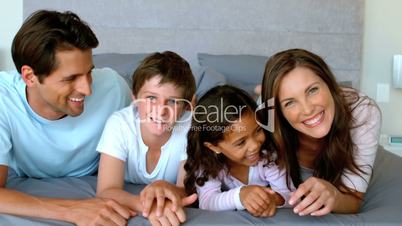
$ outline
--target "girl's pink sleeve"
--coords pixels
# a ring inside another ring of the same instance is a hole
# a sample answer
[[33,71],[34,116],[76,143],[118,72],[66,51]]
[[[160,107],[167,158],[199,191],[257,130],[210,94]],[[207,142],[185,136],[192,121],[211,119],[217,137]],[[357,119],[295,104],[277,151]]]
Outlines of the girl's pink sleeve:
[[[289,200],[291,191],[288,188],[286,182],[286,171],[284,170],[280,170],[278,166],[273,163],[271,163],[267,166],[263,167],[264,176],[267,181],[269,182],[271,189],[281,195],[285,201],[283,206],[277,206],[280,207],[289,207],[288,200]],[[293,183],[290,188],[293,189]]]
[[222,191],[222,182],[218,178],[212,179],[211,178],[202,186],[196,186],[199,199],[199,208],[201,209],[218,211],[229,210],[241,210],[245,209],[242,204],[240,200],[240,191],[242,186],[231,189],[227,191]]

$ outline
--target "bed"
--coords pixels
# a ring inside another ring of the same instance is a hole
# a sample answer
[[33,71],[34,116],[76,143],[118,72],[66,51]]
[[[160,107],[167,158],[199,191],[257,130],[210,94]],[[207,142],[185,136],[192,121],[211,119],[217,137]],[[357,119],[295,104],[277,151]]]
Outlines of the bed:
[[[295,214],[289,209],[279,209],[273,218],[256,218],[252,216],[245,211],[230,211],[216,212],[208,211],[192,208],[187,208],[188,220],[184,225],[195,226],[237,226],[260,225],[296,226],[319,225],[350,225],[385,226],[402,225],[402,178],[401,174],[402,170],[402,158],[391,153],[379,147],[372,178],[362,206],[359,214],[330,214],[323,217],[301,217]],[[10,175],[7,187],[34,195],[50,197],[81,198],[89,198],[95,196],[96,180],[96,176],[89,176],[78,178],[41,179],[25,178],[21,178]],[[43,226],[59,226],[72,225],[65,222],[0,214],[0,225]],[[129,220],[128,225],[133,226],[150,225],[146,219],[142,217],[135,217]],[[137,194],[143,186],[130,184],[126,184],[126,190],[131,192]]]

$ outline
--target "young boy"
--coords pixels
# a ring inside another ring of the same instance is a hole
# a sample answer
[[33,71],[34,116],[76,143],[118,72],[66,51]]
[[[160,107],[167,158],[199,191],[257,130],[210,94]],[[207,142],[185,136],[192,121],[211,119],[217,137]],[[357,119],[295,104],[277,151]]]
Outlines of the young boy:
[[[145,58],[133,74],[133,101],[132,105],[114,113],[108,120],[97,148],[101,155],[98,177],[97,192],[97,197],[111,198],[128,207],[135,212],[142,212],[144,216],[149,218],[152,225],[164,225],[168,224],[175,225],[185,221],[185,214],[182,207],[195,201],[195,195],[185,198],[183,182],[184,172],[178,172],[186,159],[187,133],[191,124],[191,113],[186,110],[190,105],[195,93],[195,81],[188,63],[176,53],[168,51],[161,53],[155,53]],[[123,190],[124,181],[139,184],[148,184],[138,197]]]

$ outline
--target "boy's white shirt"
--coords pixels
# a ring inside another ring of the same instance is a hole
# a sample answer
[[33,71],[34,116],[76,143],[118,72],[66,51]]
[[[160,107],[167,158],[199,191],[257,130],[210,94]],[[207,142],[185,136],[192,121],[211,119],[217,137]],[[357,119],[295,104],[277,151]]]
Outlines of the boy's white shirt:
[[153,172],[149,173],[146,170],[146,155],[148,148],[143,141],[140,130],[140,120],[137,108],[133,104],[111,115],[106,124],[97,148],[98,152],[103,153],[121,160],[125,162],[125,181],[137,184],[149,184],[156,180],[165,180],[171,183],[176,184],[177,175],[181,162],[187,159],[186,149],[187,145],[187,134],[191,125],[191,112],[186,111],[175,125],[172,134],[166,143],[162,146],[159,160]]

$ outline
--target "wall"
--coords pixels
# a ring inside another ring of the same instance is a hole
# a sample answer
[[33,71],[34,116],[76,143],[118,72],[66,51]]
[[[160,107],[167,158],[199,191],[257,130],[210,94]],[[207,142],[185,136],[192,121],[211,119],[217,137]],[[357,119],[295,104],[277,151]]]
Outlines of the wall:
[[361,86],[361,90],[373,98],[376,98],[377,88],[377,83],[383,83],[390,84],[390,93],[389,102],[385,103],[378,103],[382,111],[383,115],[382,133],[387,134],[402,135],[402,89],[398,89],[392,88],[392,63],[394,54],[402,54],[402,31],[401,27],[402,17],[402,1],[398,0],[365,0],[365,17],[363,45],[363,57]]
[[15,0],[11,1],[2,2],[0,9],[0,22],[1,20],[0,27],[0,70],[9,70],[14,69],[14,65],[12,61],[10,50],[11,44],[14,36],[18,30],[22,22],[23,18],[22,13],[23,15],[23,0]]
[[251,1],[237,0],[157,0],[153,1],[137,0],[118,0],[114,1],[102,0],[43,0],[39,1],[24,1],[24,17],[38,9],[44,8],[60,10],[72,10],[89,23],[95,31],[100,41],[100,46],[93,52],[143,53],[167,50],[174,50],[184,57],[192,64],[197,64],[196,53],[201,52],[220,54],[251,54],[269,56],[278,51],[295,47],[308,49],[324,57],[335,72],[340,80],[352,80],[354,86],[358,87],[360,83],[363,27],[364,1],[360,0],[256,0]]

